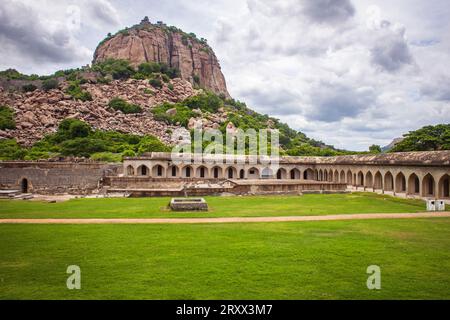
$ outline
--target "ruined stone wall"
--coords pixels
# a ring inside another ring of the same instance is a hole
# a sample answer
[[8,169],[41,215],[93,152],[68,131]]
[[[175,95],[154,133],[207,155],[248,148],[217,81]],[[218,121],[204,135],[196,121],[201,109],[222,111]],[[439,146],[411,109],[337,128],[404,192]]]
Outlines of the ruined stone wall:
[[110,175],[117,175],[121,170],[121,165],[94,163],[51,162],[0,162],[0,189],[14,189],[24,191],[28,193],[47,194],[90,194],[98,191],[102,186],[104,177]]

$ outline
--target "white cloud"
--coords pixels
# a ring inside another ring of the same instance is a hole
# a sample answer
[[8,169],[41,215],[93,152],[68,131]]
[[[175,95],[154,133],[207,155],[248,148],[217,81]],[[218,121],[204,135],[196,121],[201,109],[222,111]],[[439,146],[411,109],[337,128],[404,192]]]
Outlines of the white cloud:
[[[364,150],[374,143],[384,145],[402,134],[425,125],[450,122],[449,80],[450,42],[450,7],[447,0],[428,1],[424,0],[333,0],[260,0],[186,1],[132,0],[57,1],[5,0],[0,3],[0,14],[10,19],[0,19],[0,35],[2,42],[0,49],[0,68],[15,67],[23,71],[46,73],[67,67],[76,67],[90,62],[96,45],[107,33],[139,22],[146,14],[153,21],[162,20],[208,39],[220,60],[231,94],[236,98],[244,101],[255,110],[273,115],[315,138],[342,148]],[[81,9],[81,29],[66,32],[66,10],[69,5],[79,5]],[[23,10],[10,11],[23,4]]]

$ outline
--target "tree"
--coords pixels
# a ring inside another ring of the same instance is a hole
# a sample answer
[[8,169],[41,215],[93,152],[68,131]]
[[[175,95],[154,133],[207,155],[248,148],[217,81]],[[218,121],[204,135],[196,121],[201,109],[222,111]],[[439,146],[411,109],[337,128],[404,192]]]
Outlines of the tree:
[[450,124],[441,124],[434,126],[426,126],[418,130],[409,132],[408,134],[404,135],[405,139],[397,144],[390,152],[400,152],[423,151],[427,151],[450,150]]
[[373,154],[377,154],[382,153],[382,149],[381,146],[377,145],[373,145],[369,147],[369,152]]

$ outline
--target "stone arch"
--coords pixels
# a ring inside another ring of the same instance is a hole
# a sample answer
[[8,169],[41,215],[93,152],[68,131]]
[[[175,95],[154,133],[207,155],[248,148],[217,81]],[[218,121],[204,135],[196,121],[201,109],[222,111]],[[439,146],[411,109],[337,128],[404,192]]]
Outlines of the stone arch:
[[293,180],[297,180],[301,179],[301,171],[299,169],[295,168],[290,171],[290,179]]
[[29,193],[30,188],[30,184],[28,179],[26,178],[22,178],[20,184],[21,192],[25,194]]
[[335,169],[333,182],[335,183],[339,183],[339,177],[340,179],[339,172],[336,170]]
[[303,179],[306,180],[315,180],[316,175],[315,175],[317,171],[316,172],[314,171],[310,168],[308,168],[308,169],[304,171],[303,175]]
[[150,170],[146,165],[142,165],[138,167],[137,172],[138,176],[149,176],[150,172]]
[[353,175],[353,185],[357,186],[357,175],[355,172]]
[[435,195],[436,188],[435,184],[435,180],[433,176],[431,174],[427,174],[423,179],[422,182],[422,196],[425,197],[434,197]]
[[130,166],[127,166],[126,171],[127,176],[134,176],[135,174],[135,170],[133,166],[132,165],[128,165]]
[[239,173],[239,179],[245,179],[245,170],[243,169],[241,169]]
[[189,166],[189,165],[182,168],[182,178],[185,178],[190,179],[194,177],[194,171],[192,167],[192,166]]
[[235,167],[228,167],[226,170],[226,177],[229,179],[237,179],[237,171]]
[[276,177],[279,180],[286,180],[287,178],[287,171],[283,168],[279,168],[277,172]]
[[439,198],[445,199],[449,199],[450,197],[450,176],[447,174],[446,174],[439,180],[438,187],[438,194]]
[[176,166],[170,166],[168,170],[168,175],[172,178],[174,178],[178,177],[179,173],[179,168]]
[[[312,180],[316,180],[319,181],[319,171],[316,169],[314,172],[314,179]],[[308,180],[307,178],[306,180]]]
[[211,174],[212,178],[217,179],[221,179],[223,176],[223,171],[221,167],[216,166],[211,169]]
[[373,188],[374,183],[373,182],[373,175],[369,170],[366,174],[365,178],[365,182],[364,186],[368,188]]
[[340,174],[340,177],[339,182],[342,183],[346,183],[346,175],[344,170],[342,170]]
[[157,178],[161,178],[165,177],[165,169],[164,167],[160,165],[157,165],[153,167],[152,172],[152,177]]
[[348,169],[347,176],[347,181],[346,181],[348,185],[353,185],[353,175],[351,171],[349,170]]
[[320,169],[318,172],[318,181],[323,181],[324,177],[323,171]]
[[398,193],[406,193],[407,189],[406,179],[405,175],[401,172],[399,173],[398,173],[395,179],[395,192]]
[[358,171],[357,182],[357,186],[364,186],[364,175],[362,171],[360,171],[359,173]]
[[248,170],[247,178],[251,180],[258,179],[260,178],[260,174],[258,169],[254,167]]
[[328,182],[333,182],[334,178],[334,174],[332,169],[329,169],[328,176]]
[[374,189],[379,190],[383,190],[383,179],[382,175],[380,171],[377,171],[374,177]]
[[205,166],[201,166],[196,169],[196,177],[199,178],[204,179],[209,177],[208,167],[207,169]]
[[408,194],[415,195],[420,195],[420,180],[418,176],[414,173],[410,175],[410,176],[408,179]]
[[394,191],[394,181],[392,173],[389,171],[385,174],[384,181],[384,190],[387,191]]

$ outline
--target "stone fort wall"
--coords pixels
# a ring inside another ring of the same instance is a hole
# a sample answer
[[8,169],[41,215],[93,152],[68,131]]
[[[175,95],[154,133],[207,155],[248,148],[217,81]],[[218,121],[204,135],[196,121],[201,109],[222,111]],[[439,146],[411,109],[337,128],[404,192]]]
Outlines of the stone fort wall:
[[89,194],[99,190],[102,186],[104,177],[111,175],[118,175],[121,171],[121,165],[97,163],[52,162],[0,162],[0,189],[11,189],[20,190],[26,193],[51,194],[62,194],[66,193],[73,194]]

